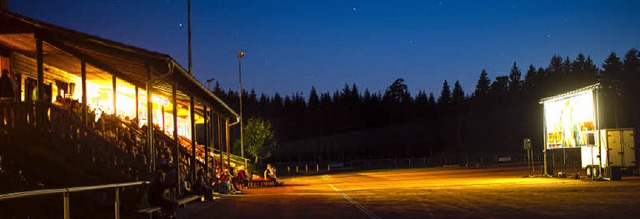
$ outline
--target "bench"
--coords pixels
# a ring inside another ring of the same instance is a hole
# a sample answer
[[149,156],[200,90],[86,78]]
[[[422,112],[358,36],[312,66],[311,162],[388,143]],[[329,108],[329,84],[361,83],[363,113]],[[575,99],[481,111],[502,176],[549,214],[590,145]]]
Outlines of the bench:
[[259,179],[253,179],[249,181],[249,187],[253,187],[270,186],[268,185],[274,186],[276,185],[274,181],[262,178],[257,178]]
[[179,200],[178,201],[178,206],[184,208],[185,205],[190,202],[197,200],[200,200],[204,197],[200,195],[194,195],[192,196],[188,196]]
[[[138,210],[138,214],[142,216],[144,216],[148,215],[150,219],[157,218],[162,218],[162,209],[159,207],[152,206],[142,209]],[[153,216],[155,215],[156,217]]]
[[[149,207],[138,210],[138,214],[142,217],[140,218],[146,218],[147,216],[151,219],[156,218],[162,218],[162,207],[151,206]],[[184,206],[188,203],[196,200],[200,200],[203,196],[195,195],[193,196],[189,196],[184,198],[177,201],[178,203],[178,207],[180,207],[184,208]]]

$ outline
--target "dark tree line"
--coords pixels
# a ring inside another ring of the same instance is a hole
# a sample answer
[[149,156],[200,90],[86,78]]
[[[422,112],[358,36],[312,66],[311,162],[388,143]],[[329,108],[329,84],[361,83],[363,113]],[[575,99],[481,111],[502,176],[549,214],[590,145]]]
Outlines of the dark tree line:
[[[404,79],[398,78],[390,84],[384,92],[360,91],[356,84],[346,84],[340,91],[318,93],[314,86],[306,97],[301,92],[283,96],[278,93],[272,96],[244,91],[243,105],[245,118],[260,117],[272,121],[278,142],[288,142],[380,127],[385,127],[417,122],[429,126],[428,133],[416,135],[429,139],[426,144],[399,144],[406,149],[395,151],[369,149],[377,152],[379,156],[399,156],[424,155],[426,151],[443,150],[472,152],[477,151],[497,151],[512,152],[522,149],[522,138],[532,138],[536,147],[542,148],[542,107],[539,103],[540,99],[601,82],[603,89],[603,115],[607,118],[600,127],[636,127],[640,122],[640,111],[636,110],[640,103],[640,53],[635,49],[631,49],[621,57],[612,52],[601,66],[597,66],[590,57],[580,53],[576,58],[552,56],[547,67],[530,66],[523,68],[514,63],[508,75],[503,75],[490,79],[486,71],[482,69],[473,94],[466,94],[458,81],[453,82],[453,88],[448,81],[444,81],[439,98],[425,91],[419,91],[414,96],[410,93]],[[237,110],[238,96],[236,91],[222,91],[217,83],[214,92]],[[411,139],[396,138],[396,142],[411,142]],[[399,133],[388,133],[390,139]],[[412,132],[398,128],[397,132]],[[370,147],[385,147],[374,145]]]

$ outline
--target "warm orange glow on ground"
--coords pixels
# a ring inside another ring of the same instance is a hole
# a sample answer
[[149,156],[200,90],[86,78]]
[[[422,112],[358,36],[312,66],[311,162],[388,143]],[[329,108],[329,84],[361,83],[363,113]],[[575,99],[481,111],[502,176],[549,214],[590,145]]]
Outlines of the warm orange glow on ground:
[[[212,203],[204,210],[200,209],[195,218],[228,217],[243,218],[550,218],[588,218],[601,217],[608,218],[627,217],[640,214],[640,209],[631,206],[640,206],[639,190],[640,177],[630,177],[622,181],[599,181],[537,177],[524,177],[529,173],[525,167],[468,169],[462,168],[427,168],[396,170],[365,171],[284,178],[285,186],[279,187],[251,188],[241,195],[237,195]],[[249,208],[253,211],[243,210]]]

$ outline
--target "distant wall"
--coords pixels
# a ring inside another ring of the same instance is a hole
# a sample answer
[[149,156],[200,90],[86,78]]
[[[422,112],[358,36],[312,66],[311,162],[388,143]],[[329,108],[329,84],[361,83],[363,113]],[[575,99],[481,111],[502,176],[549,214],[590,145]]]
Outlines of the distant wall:
[[275,156],[277,160],[289,162],[296,161],[345,161],[357,159],[363,159],[403,157],[413,157],[429,155],[432,149],[436,147],[436,140],[434,135],[433,127],[424,122],[412,122],[412,123],[354,131],[328,136],[283,143],[279,145]]
[[535,151],[542,151],[542,142],[539,137],[542,129],[541,107],[536,103],[535,107],[506,107],[496,110],[492,108],[475,108],[466,112],[454,115],[445,115],[430,119],[411,121],[406,123],[336,134],[327,136],[290,142],[283,142],[279,145],[273,157],[275,161],[284,162],[315,161],[348,161],[362,159],[376,159],[426,157],[440,153],[457,155],[466,154],[511,154],[523,152],[522,138],[531,138]]

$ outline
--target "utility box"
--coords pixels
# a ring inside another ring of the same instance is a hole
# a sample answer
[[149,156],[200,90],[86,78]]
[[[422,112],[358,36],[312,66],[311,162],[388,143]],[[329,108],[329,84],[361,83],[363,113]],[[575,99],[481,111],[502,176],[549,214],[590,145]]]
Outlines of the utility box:
[[[614,167],[615,172],[629,170],[631,170],[636,167],[636,153],[634,129],[628,128],[624,129],[601,129],[596,137],[600,147],[596,146],[592,146],[582,147],[581,151],[582,155],[582,167],[586,169],[588,175],[594,173],[598,174],[600,170],[610,170],[612,169],[607,167]],[[606,176],[610,176],[610,173],[605,173]]]
[[605,178],[609,178],[611,180],[621,180],[622,176],[621,167],[619,166],[609,166],[605,171]]
[[636,163],[634,131],[633,129],[617,129],[613,130],[601,130],[601,135],[604,139],[601,141],[604,148],[608,148],[607,153],[609,161],[608,166],[635,167]]

